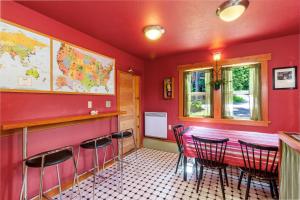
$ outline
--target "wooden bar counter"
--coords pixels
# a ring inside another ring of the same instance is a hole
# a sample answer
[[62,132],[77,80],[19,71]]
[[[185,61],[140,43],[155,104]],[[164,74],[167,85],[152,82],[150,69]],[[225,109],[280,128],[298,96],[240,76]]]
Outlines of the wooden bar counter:
[[[18,133],[18,131],[13,131],[18,129],[22,129],[22,152],[23,156],[22,157],[24,161],[27,157],[27,153],[28,143],[27,144],[28,129],[30,128],[32,129],[40,127],[45,127],[50,128],[58,124],[69,125],[76,123],[81,122],[92,120],[96,120],[111,119],[115,117],[118,117],[123,114],[126,114],[126,112],[120,111],[116,111],[114,112],[110,112],[102,113],[95,115],[81,115],[71,116],[61,117],[42,119],[37,119],[22,121],[7,122],[3,123],[1,129],[0,136]],[[24,199],[27,199],[27,177],[25,177],[24,194]],[[23,175],[22,180],[25,174],[25,165],[23,161]]]
[[297,135],[300,136],[300,133],[293,133],[281,132],[279,133],[280,143],[280,179],[280,199],[300,199],[300,140],[296,139],[293,135]]

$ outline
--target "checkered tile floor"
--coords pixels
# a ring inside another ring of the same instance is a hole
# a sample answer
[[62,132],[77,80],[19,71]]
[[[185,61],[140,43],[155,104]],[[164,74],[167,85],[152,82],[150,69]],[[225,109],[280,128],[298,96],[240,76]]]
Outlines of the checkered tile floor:
[[[96,187],[94,199],[120,199],[124,200],[129,199],[137,199],[141,200],[146,199],[165,199],[170,200],[185,199],[222,199],[222,195],[219,182],[218,172],[206,169],[204,171],[204,178],[201,183],[199,193],[196,193],[196,185],[195,170],[193,170],[193,161],[189,160],[188,169],[188,181],[183,181],[181,167],[177,174],[174,173],[178,156],[177,154],[164,152],[150,149],[143,148],[143,149],[138,150],[138,158],[137,162],[133,153],[127,156],[125,159],[133,164],[132,166],[128,165],[124,167],[123,184],[123,190],[122,194],[119,185],[119,178],[118,174],[114,174],[117,168],[116,164],[106,169],[102,176],[111,177],[103,181],[103,179],[99,178]],[[229,186],[225,187],[226,193],[226,199],[244,199],[246,188],[246,180],[244,179],[241,186],[241,190],[237,190],[238,174],[239,172],[237,168],[229,167],[227,171],[228,172]],[[250,199],[271,199],[270,189],[267,184],[255,181],[252,181],[250,192]],[[93,199],[92,190],[93,178],[91,177],[80,183],[80,186],[82,199]],[[71,190],[63,192],[62,199],[70,199]],[[74,194],[72,199],[79,199],[78,195]],[[60,199],[57,195],[54,199]],[[74,193],[76,193],[76,189],[74,186]],[[138,166],[138,171],[136,166]]]

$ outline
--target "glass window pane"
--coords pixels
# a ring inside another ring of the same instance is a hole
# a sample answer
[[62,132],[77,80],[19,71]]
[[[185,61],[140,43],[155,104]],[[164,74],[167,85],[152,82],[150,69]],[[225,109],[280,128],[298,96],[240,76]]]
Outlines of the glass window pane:
[[249,78],[249,68],[247,67],[235,67],[232,69],[233,77],[232,75],[233,83],[233,118],[242,119],[250,119],[250,107]]
[[211,117],[212,117],[212,110],[211,106],[212,94],[212,88],[210,83],[212,79],[212,70],[198,70],[200,71],[196,71],[188,72],[190,77],[185,79],[185,116]]

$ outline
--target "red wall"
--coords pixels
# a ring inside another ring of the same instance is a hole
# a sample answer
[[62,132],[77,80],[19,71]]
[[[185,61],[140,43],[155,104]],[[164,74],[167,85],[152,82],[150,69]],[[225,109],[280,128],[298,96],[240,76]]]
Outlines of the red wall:
[[[179,64],[185,64],[211,60],[211,54],[207,51],[198,51],[170,56],[147,62],[144,71],[144,61],[122,51],[114,47],[29,9],[13,2],[1,2],[1,18],[8,20],[27,27],[111,57],[116,58],[116,69],[127,70],[132,65],[136,73],[142,76],[142,110],[149,111],[168,111],[168,124],[178,124],[178,74],[176,68]],[[284,37],[234,46],[222,50],[224,58],[229,58],[267,53],[272,53],[272,59],[269,64],[269,88],[269,104],[270,108],[269,117],[272,122],[268,128],[258,127],[195,123],[201,126],[241,130],[247,130],[267,132],[275,132],[279,130],[295,131],[300,129],[299,106],[300,99],[299,90],[286,91],[286,90],[275,91],[271,90],[271,68],[279,66],[300,65],[299,56],[299,34]],[[116,96],[69,95],[51,94],[7,93],[0,93],[0,104],[1,108],[0,119],[0,125],[4,122],[18,120],[82,114],[88,114],[87,101],[92,99],[94,108],[104,112],[116,110]],[[29,137],[29,155],[66,145],[77,145],[83,140],[108,133],[116,128],[116,119],[111,122],[107,121],[95,121],[71,126],[61,127],[30,132]],[[0,199],[18,199],[21,183],[21,172],[22,144],[21,135],[15,135],[0,137]],[[174,76],[176,81],[175,100],[162,100],[162,85],[163,77]],[[38,172],[30,169],[29,176],[29,192],[30,196],[38,193]],[[78,172],[82,172],[91,167],[92,160],[90,152],[86,152],[82,155]],[[53,168],[48,168],[45,174],[45,189],[49,188],[57,184]],[[64,180],[71,179],[71,162],[67,162],[62,167],[62,176]],[[112,100],[112,108],[107,109],[103,106],[106,100]],[[174,139],[170,132],[167,139]],[[193,123],[184,123],[189,126]]]
[[[290,36],[242,44],[222,49],[222,56],[224,59],[238,57],[269,53],[272,53],[272,59],[269,63],[269,119],[272,123],[267,127],[242,126],[234,125],[215,124],[203,123],[185,123],[178,120],[178,75],[177,66],[183,64],[189,64],[212,60],[212,52],[206,51],[196,51],[182,54],[178,54],[161,58],[153,61],[146,64],[145,71],[145,111],[159,111],[168,113],[168,124],[184,123],[186,125],[197,125],[207,127],[211,127],[238,130],[244,130],[266,132],[276,132],[280,130],[291,131],[300,131],[299,106],[300,99],[299,90],[272,90],[272,68],[277,67],[296,65],[300,66],[299,54],[300,35],[290,35]],[[163,78],[171,76],[175,77],[175,98],[172,100],[163,100]],[[168,135],[168,139],[174,140],[172,132],[169,131]],[[300,78],[299,73],[300,69],[298,69],[298,83]]]
[[[0,104],[1,108],[0,119],[0,125],[4,122],[10,121],[73,115],[88,113],[87,104],[87,100],[92,100],[94,108],[100,111],[105,112],[117,110],[116,105],[116,96],[69,95],[55,94],[4,93],[0,93]],[[125,71],[132,67],[142,78],[141,88],[143,88],[144,66],[144,61],[133,56],[110,45],[49,18],[14,2],[1,2],[1,18],[5,19],[43,33],[111,57],[116,58],[116,68]],[[67,145],[78,145],[81,141],[98,136],[107,134],[111,131],[116,130],[116,119],[114,119],[111,124],[109,120],[103,121],[95,121],[71,126],[61,127],[30,132],[28,140],[29,146],[28,150],[29,156],[40,152]],[[20,134],[17,135],[5,136],[0,138],[0,191],[0,199],[6,200],[17,199],[20,191],[21,181],[22,138]],[[38,194],[38,170],[29,170],[29,195]],[[45,190],[57,184],[55,170],[51,167],[45,171]],[[79,167],[79,172],[81,173],[90,168],[92,163],[91,152],[86,152],[82,155]],[[62,176],[63,180],[70,180],[72,171],[70,160],[67,163],[62,165]],[[112,100],[112,108],[105,108],[105,100]],[[19,130],[14,133],[20,133]]]

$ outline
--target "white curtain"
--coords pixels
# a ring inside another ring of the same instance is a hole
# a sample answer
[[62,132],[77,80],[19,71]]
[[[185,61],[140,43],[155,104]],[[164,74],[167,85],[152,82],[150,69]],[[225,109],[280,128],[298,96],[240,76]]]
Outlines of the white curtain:
[[258,121],[262,120],[261,111],[261,71],[260,64],[254,64],[249,67],[249,83],[250,103],[250,114],[251,120],[255,120]]
[[212,78],[212,70],[207,70],[205,73],[205,95],[206,97],[205,102],[207,109],[205,109],[205,113],[204,115],[208,117],[212,117],[212,93],[213,95],[212,90],[211,84]]
[[222,79],[225,81],[222,88],[222,117],[225,118],[232,118],[233,116],[233,80],[232,69],[231,67],[227,67],[222,69]]

